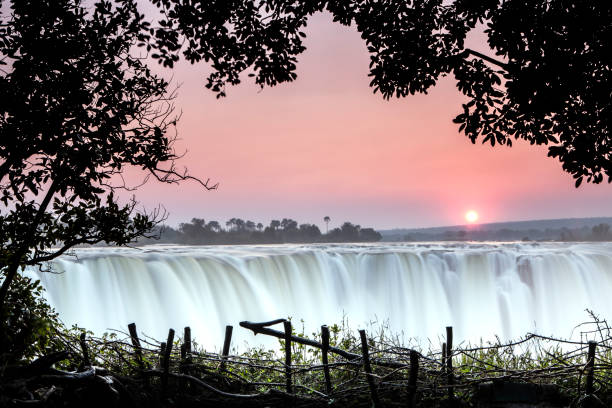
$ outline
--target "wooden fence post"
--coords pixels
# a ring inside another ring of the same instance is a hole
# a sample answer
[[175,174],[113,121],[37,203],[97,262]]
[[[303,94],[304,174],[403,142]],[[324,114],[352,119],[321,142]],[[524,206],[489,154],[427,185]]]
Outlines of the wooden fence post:
[[191,330],[189,326],[188,326],[184,328],[184,339],[186,358],[188,358],[189,359],[192,352],[192,347]]
[[180,370],[183,373],[188,373],[190,369],[184,366],[191,364],[192,352],[192,347],[191,330],[189,326],[184,327],[183,342],[180,348],[181,357]]
[[585,389],[587,397],[593,394],[594,372],[594,366],[595,354],[597,343],[594,341],[589,341],[588,346],[588,358],[586,366],[586,385]]
[[138,366],[139,366],[140,370],[144,370],[144,363],[142,357],[142,350],[140,342],[138,336],[135,323],[129,323],[128,327],[132,343]]
[[286,389],[287,393],[292,394],[292,380],[291,365],[292,361],[291,352],[291,346],[292,326],[290,321],[284,321],[285,341],[285,361],[286,383]]
[[226,326],[224,342],[222,353],[222,360],[219,369],[223,372],[226,368],[226,361],[228,357],[230,348],[232,335],[233,331],[233,326],[229,325]]
[[174,335],[174,329],[169,329],[168,335],[166,343],[162,343],[162,345],[166,345],[162,349],[162,368],[163,372],[162,379],[162,391],[165,395],[167,391],[169,368],[171,352],[173,347]]
[[321,328],[322,346],[323,344],[322,351],[322,361],[324,373],[325,381],[326,393],[329,395],[332,389],[331,386],[330,372],[328,362],[328,358],[329,344],[330,336],[329,329],[326,325],[322,325]]
[[446,343],[445,341],[442,345],[442,353],[441,362],[442,366],[441,370],[443,374],[446,370],[446,354],[447,348]]
[[86,333],[82,332],[80,336],[80,345],[82,350],[83,356],[83,365],[86,366],[91,366],[91,361],[90,361],[88,348],[86,342]]
[[455,397],[454,394],[454,382],[453,367],[452,358],[453,336],[453,330],[452,326],[448,326],[446,329],[447,340],[446,345],[446,362],[448,389],[448,396],[451,406],[453,406]]
[[419,364],[419,354],[414,350],[410,350],[410,368],[408,392],[408,404],[409,408],[416,408],[416,397],[417,383]]
[[366,376],[369,388],[370,388],[371,396],[374,407],[380,407],[380,403],[379,401],[375,383],[372,375],[372,371],[369,358],[369,353],[366,335],[365,330],[359,330],[360,335],[361,339],[362,353],[364,369],[366,373]]

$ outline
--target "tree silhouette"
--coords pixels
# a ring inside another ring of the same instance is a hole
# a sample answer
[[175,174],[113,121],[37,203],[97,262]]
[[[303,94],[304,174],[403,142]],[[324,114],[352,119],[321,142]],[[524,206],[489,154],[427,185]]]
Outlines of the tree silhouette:
[[226,222],[226,226],[227,226],[229,230],[238,231],[243,231],[246,229],[246,225],[245,221],[239,218],[232,218]]
[[[608,0],[555,0],[543,2],[539,0],[476,1],[458,0],[451,3],[438,0],[406,1],[402,0],[372,1],[347,0],[327,1],[246,0],[238,2],[187,2],[180,0],[153,0],[165,17],[151,40],[151,46],[159,51],[154,55],[163,65],[172,66],[181,54],[192,63],[207,61],[213,68],[204,85],[221,97],[226,95],[226,84],[237,85],[244,70],[262,87],[295,80],[297,58],[305,49],[302,41],[308,17],[316,12],[328,11],[338,23],[355,27],[365,41],[370,55],[370,85],[386,99],[427,92],[442,77],[453,74],[458,89],[467,99],[454,121],[471,141],[511,146],[513,139],[523,139],[531,144],[548,146],[548,155],[557,158],[565,171],[574,176],[576,188],[584,181],[596,183],[612,179],[612,143],[609,118],[612,117],[609,40],[612,36],[612,3]],[[465,38],[480,23],[484,23],[491,55],[466,47]]]
[[320,238],[321,234],[320,230],[316,225],[312,224],[300,224],[299,229],[300,236],[301,240],[308,242],[316,242]]
[[0,270],[4,278],[0,290],[0,309],[4,326],[7,309],[4,301],[20,267],[40,264],[64,253],[76,245],[103,242],[122,246],[147,233],[163,216],[157,211],[148,214],[135,212],[135,200],[120,204],[115,195],[116,189],[131,189],[117,180],[126,167],[135,167],[161,182],[172,183],[190,178],[186,173],[175,171],[172,128],[175,122],[172,104],[173,95],[166,81],[153,74],[142,59],[131,53],[134,45],[145,40],[149,25],[137,10],[135,1],[100,2],[87,9],[75,0],[25,0],[9,2],[11,12],[0,14],[0,198],[2,205],[0,215]]
[[221,231],[221,227],[218,221],[209,221],[206,226],[206,229],[212,232],[216,233]]
[[610,225],[608,224],[602,223],[592,227],[592,235],[594,240],[608,240],[612,239],[612,234],[610,234]]
[[326,216],[324,217],[324,221],[326,224],[326,234],[330,233],[329,232],[329,223],[331,220],[332,219],[328,216]]
[[298,224],[295,220],[284,218],[283,218],[280,224],[283,230],[286,231],[290,231],[297,230],[298,226]]
[[202,238],[206,234],[205,224],[205,220],[200,218],[193,218],[190,223],[181,223],[179,226],[179,232],[183,235],[183,239],[185,243],[192,244],[199,244]]

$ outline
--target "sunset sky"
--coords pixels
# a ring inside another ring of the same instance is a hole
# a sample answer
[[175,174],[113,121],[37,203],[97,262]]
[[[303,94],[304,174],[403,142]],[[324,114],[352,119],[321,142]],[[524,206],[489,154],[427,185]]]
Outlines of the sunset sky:
[[[193,217],[222,221],[237,217],[267,224],[270,219],[290,218],[323,226],[323,216],[331,216],[330,228],[347,221],[380,229],[398,227],[425,227],[465,223],[464,215],[469,210],[478,211],[480,222],[575,217],[612,216],[612,184],[585,185],[575,190],[572,178],[562,170],[559,162],[546,156],[546,149],[518,142],[511,148],[470,143],[467,137],[459,133],[452,119],[460,111],[463,98],[456,89],[453,78],[442,79],[428,95],[418,95],[386,102],[368,86],[368,57],[365,45],[356,31],[333,23],[328,15],[319,14],[310,19],[306,42],[307,50],[299,59],[297,81],[261,90],[247,80],[237,87],[228,88],[228,96],[220,101],[203,86],[208,67],[183,63],[173,71],[163,71],[165,76],[173,75],[173,83],[181,84],[175,106],[181,113],[177,150],[187,154],[178,164],[188,167],[191,174],[221,184],[217,191],[206,192],[194,182],[168,186],[150,182],[135,194],[145,208],[150,209],[161,203],[169,212],[168,224],[174,226]],[[475,35],[471,40],[473,48],[486,51],[482,36]]]

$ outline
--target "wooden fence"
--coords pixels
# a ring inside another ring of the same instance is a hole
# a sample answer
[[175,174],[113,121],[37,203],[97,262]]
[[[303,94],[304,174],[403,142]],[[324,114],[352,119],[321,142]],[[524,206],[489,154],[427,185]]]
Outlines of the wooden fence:
[[[253,400],[271,397],[280,398],[281,405],[302,406],[326,406],[351,401],[367,406],[399,405],[409,407],[421,406],[422,401],[436,398],[447,406],[458,406],[467,399],[485,398],[492,385],[506,383],[541,387],[552,384],[559,389],[551,396],[539,388],[524,398],[540,398],[564,399],[565,403],[579,400],[581,406],[604,406],[595,393],[607,396],[612,388],[612,349],[609,336],[598,342],[569,342],[531,334],[517,342],[469,348],[453,348],[453,328],[446,327],[446,337],[439,352],[424,353],[395,345],[377,344],[369,339],[365,330],[359,330],[358,347],[346,349],[330,344],[330,329],[321,325],[320,341],[294,335],[290,320],[279,319],[260,323],[244,321],[239,325],[257,335],[271,336],[281,340],[284,358],[269,354],[257,356],[229,355],[233,328],[227,325],[221,355],[194,350],[190,327],[185,327],[181,341],[175,341],[175,332],[170,328],[166,341],[159,344],[140,338],[134,323],[128,326],[131,351],[122,350],[138,374],[147,378],[155,378],[162,394],[176,393],[176,386],[197,388],[229,400]],[[319,361],[305,360],[293,354],[295,345],[314,350]],[[515,353],[521,345],[532,347],[534,342],[541,348],[537,358]],[[86,340],[82,335],[80,342],[83,361],[88,365],[91,359]],[[541,347],[543,341],[563,344],[565,348],[553,347],[552,352]],[[282,325],[282,330],[273,329],[274,325]],[[535,404],[542,401],[521,401]],[[571,346],[574,350],[567,351],[565,346]]]

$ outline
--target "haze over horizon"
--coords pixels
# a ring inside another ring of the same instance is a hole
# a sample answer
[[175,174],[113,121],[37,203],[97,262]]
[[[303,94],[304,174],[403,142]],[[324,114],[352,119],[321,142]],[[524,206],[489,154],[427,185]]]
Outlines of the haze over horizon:
[[[333,23],[329,15],[317,14],[310,19],[306,41],[307,51],[298,58],[298,78],[295,82],[261,90],[246,78],[242,84],[227,89],[227,98],[219,100],[204,87],[206,66],[181,63],[174,71],[162,71],[165,77],[173,76],[173,83],[181,84],[175,104],[182,116],[179,122],[177,150],[188,152],[177,164],[187,167],[192,175],[221,183],[218,191],[206,192],[195,183],[185,182],[177,186],[150,182],[135,193],[137,198],[147,210],[161,204],[169,211],[168,225],[175,226],[194,217],[223,221],[233,217],[268,223],[272,219],[290,218],[324,227],[323,216],[330,216],[335,227],[344,221],[378,229],[431,227],[465,224],[464,216],[468,210],[478,211],[480,223],[543,219],[612,216],[612,186],[605,182],[599,185],[584,184],[577,190],[570,175],[562,171],[559,162],[546,156],[546,149],[516,140],[513,147],[472,144],[451,121],[461,109],[463,98],[456,89],[453,78],[441,79],[429,94],[385,101],[369,87],[367,49],[356,31]],[[488,48],[479,35],[471,37],[472,47],[484,51]]]

